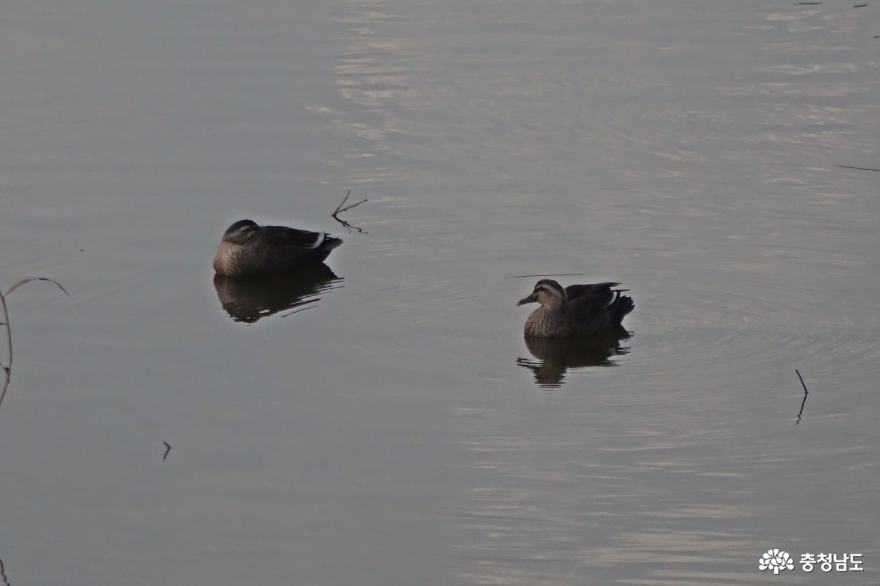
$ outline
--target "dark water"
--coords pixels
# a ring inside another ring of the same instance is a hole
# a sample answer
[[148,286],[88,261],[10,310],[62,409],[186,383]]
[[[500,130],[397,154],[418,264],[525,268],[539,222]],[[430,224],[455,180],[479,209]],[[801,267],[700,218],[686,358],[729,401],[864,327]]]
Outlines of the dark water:
[[[385,2],[105,4],[13,3],[0,12],[0,285],[4,290],[23,276],[47,276],[64,284],[68,298],[48,283],[31,283],[9,296],[15,354],[11,383],[0,409],[0,559],[9,584],[629,584],[876,583],[880,566],[877,425],[880,171],[880,157],[879,6],[769,2]],[[328,231],[346,240],[321,271],[282,295],[273,290],[215,282],[210,265],[219,237],[230,222],[242,218]],[[624,323],[633,336],[602,348],[528,348],[521,333],[528,311],[513,304],[530,292],[540,274],[564,283],[620,280],[637,304]],[[803,553],[862,553],[864,572],[805,572],[797,563]],[[779,576],[757,570],[761,555],[773,547],[790,552],[797,565]],[[352,201],[370,200],[341,215],[351,230],[329,217],[350,188]]]

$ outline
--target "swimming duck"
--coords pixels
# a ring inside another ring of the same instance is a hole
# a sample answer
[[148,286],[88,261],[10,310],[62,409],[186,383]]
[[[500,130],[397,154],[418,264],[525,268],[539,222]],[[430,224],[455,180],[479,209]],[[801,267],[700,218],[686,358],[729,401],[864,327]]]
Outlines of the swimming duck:
[[542,305],[529,316],[525,324],[524,331],[526,336],[549,338],[563,338],[594,334],[620,326],[623,318],[634,309],[632,298],[620,294],[627,289],[612,289],[620,284],[610,282],[570,286],[563,289],[555,280],[545,279],[537,282],[531,295],[517,302],[517,306],[536,302]]
[[327,234],[302,230],[281,226],[260,226],[251,220],[245,219],[236,222],[229,227],[224,234],[214,259],[213,266],[217,274],[230,277],[263,276],[286,273],[320,263],[325,260],[332,250],[341,245],[343,241]]

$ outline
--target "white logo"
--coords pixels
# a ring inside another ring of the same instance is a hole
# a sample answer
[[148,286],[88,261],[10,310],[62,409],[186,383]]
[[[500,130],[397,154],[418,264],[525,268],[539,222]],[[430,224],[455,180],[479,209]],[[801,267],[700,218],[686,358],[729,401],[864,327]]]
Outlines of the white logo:
[[763,571],[769,569],[773,570],[774,575],[778,575],[779,571],[793,570],[794,566],[793,562],[787,552],[776,549],[772,549],[764,553],[759,563],[759,570]]

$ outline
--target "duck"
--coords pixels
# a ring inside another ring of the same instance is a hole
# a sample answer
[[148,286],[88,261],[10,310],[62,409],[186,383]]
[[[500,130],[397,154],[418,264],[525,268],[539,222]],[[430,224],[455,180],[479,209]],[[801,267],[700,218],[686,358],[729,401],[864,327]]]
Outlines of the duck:
[[290,273],[306,267],[318,265],[326,259],[332,250],[341,245],[343,241],[326,233],[309,231],[282,226],[261,226],[248,218],[233,223],[224,233],[213,262],[213,268],[217,274],[228,277],[259,277]]
[[635,309],[631,298],[621,294],[628,289],[615,289],[620,283],[609,282],[573,285],[564,288],[553,279],[542,279],[536,283],[531,295],[517,302],[517,306],[538,302],[541,306],[534,311],[525,322],[524,332],[527,337],[552,338],[568,338],[596,334],[620,327],[624,317]]

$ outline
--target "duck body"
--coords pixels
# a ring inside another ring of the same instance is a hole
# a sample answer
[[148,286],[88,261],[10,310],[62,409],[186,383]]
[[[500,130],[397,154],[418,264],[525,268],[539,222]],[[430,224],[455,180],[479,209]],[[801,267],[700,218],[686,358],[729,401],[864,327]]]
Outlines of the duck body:
[[250,277],[275,275],[293,272],[309,266],[313,266],[323,262],[333,249],[342,244],[342,240],[324,233],[308,231],[281,226],[261,226],[250,220],[240,220],[231,225],[224,234],[214,259],[213,266],[217,274],[229,277]]
[[563,289],[555,280],[545,279],[537,283],[531,295],[521,300],[516,304],[540,303],[540,307],[533,312],[526,321],[524,331],[526,336],[545,338],[567,338],[598,334],[620,326],[624,317],[634,309],[634,304],[631,298],[621,294],[626,289],[613,289],[620,284],[610,282],[570,286]]

